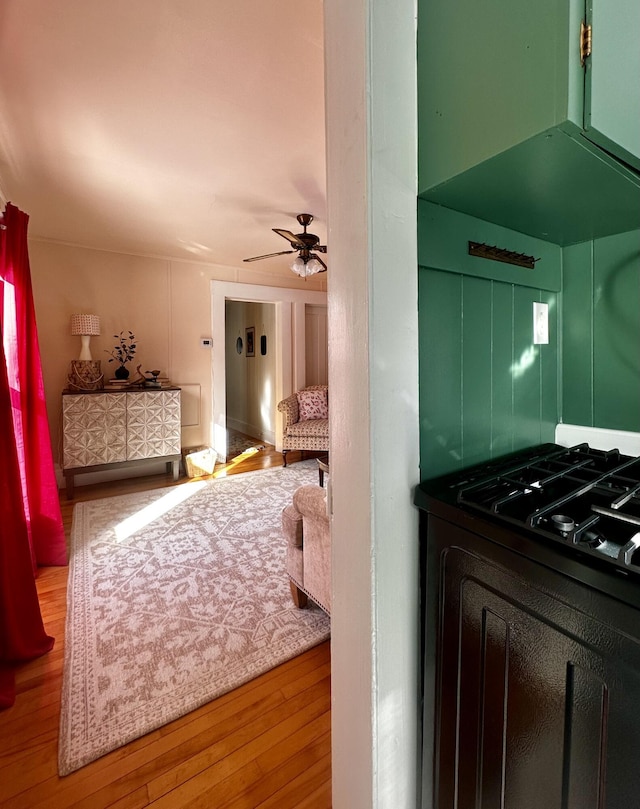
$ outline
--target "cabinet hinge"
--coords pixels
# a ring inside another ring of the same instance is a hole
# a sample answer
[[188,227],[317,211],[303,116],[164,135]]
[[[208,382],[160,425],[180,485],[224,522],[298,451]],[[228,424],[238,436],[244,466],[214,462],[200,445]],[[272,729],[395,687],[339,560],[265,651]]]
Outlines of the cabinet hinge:
[[590,56],[592,51],[592,25],[587,25],[584,21],[581,22],[580,37],[580,52],[581,66],[584,67],[586,58]]

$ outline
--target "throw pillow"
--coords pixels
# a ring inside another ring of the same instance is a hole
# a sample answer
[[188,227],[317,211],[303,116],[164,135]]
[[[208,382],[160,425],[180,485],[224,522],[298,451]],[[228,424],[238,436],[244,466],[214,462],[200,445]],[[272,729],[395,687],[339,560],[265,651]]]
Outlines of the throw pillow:
[[298,405],[299,409],[299,421],[328,418],[328,404],[326,392],[323,390],[302,390],[297,392]]

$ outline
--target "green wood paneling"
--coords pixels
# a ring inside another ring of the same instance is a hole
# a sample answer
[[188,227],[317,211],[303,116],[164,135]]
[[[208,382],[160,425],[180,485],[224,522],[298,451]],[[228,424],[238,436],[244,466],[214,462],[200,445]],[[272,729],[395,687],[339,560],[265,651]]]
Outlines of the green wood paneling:
[[640,431],[640,231],[634,231],[564,249],[563,293],[562,420],[569,423],[634,431]]
[[492,334],[492,399],[491,456],[499,456],[513,451],[514,419],[513,386],[512,368],[514,360],[513,327],[513,286],[495,282],[492,286],[493,309],[491,322]]
[[419,302],[420,324],[419,334],[420,418],[421,463],[423,468],[438,470],[442,474],[462,467],[462,417],[461,394],[462,346],[461,296],[462,278],[448,273],[421,271],[419,275]]
[[[553,441],[557,421],[640,432],[640,231],[635,231],[567,248],[563,252],[563,294],[426,268],[419,270],[421,472],[423,480],[538,442]],[[534,346],[532,336],[532,307],[536,299],[548,303],[550,345]]]
[[540,354],[542,349],[546,351],[555,349],[552,345],[543,346],[533,345],[533,302],[539,299],[538,291],[526,288],[514,287],[514,332],[513,339],[514,361],[512,366],[514,413],[514,449],[533,445],[540,442],[541,394]]
[[565,423],[594,426],[593,395],[593,308],[592,241],[563,249],[562,331],[562,419]]
[[462,351],[462,446],[465,465],[476,463],[485,459],[490,448],[492,421],[492,376],[490,372],[492,365],[492,284],[482,279],[465,277],[462,280],[462,297],[461,316],[463,331],[461,351]]
[[[557,294],[424,268],[419,271],[420,377],[421,473],[423,479],[499,456],[518,448],[553,439],[553,431],[558,420],[557,383],[557,330],[556,326]],[[545,300],[550,306],[550,345],[533,346],[533,300]]]
[[593,361],[594,375],[594,418],[597,425],[619,429],[640,430],[640,231],[622,238],[609,238],[595,242],[593,254],[594,306]]
[[559,358],[561,350],[559,335],[559,296],[541,290],[539,300],[548,305],[549,321],[549,346],[540,346],[541,376],[541,401],[540,438],[542,442],[553,442],[555,438],[555,429],[562,411],[559,393]]
[[[422,200],[418,200],[418,262],[420,266],[492,279],[513,284],[557,291],[561,288],[561,250],[557,245],[516,232],[495,224]],[[488,244],[532,256],[538,260],[533,270],[496,261],[470,256],[468,250],[468,241]]]

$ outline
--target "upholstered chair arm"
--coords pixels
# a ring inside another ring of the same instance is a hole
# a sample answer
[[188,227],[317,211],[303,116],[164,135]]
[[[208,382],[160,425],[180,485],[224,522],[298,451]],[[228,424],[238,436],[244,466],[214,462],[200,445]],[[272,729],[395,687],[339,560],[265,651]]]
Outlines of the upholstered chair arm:
[[278,411],[284,413],[284,419],[283,430],[285,431],[292,424],[298,422],[299,418],[299,410],[297,394],[295,393],[278,403]]
[[326,507],[326,489],[320,487],[315,485],[306,485],[298,488],[293,495],[293,506],[303,517],[328,523]]
[[294,493],[293,506],[303,517],[304,534],[302,546],[304,577],[304,589],[314,601],[330,614],[331,608],[331,546],[330,527],[326,507],[326,490],[318,486],[302,486]]
[[303,519],[302,515],[294,505],[290,504],[283,509],[282,516],[282,525],[284,537],[289,547],[301,549],[303,542]]

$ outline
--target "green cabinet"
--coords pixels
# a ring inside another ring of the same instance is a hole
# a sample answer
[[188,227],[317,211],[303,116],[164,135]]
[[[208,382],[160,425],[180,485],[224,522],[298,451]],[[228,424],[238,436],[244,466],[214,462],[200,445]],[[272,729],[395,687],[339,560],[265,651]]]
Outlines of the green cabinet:
[[584,136],[640,171],[640,45],[638,39],[640,31],[640,3],[636,0],[588,0],[586,18],[593,32],[593,52],[586,62],[584,115]]
[[[419,0],[418,20],[419,193],[423,199],[562,245],[634,229],[640,221],[640,56],[635,40],[640,24],[640,3],[636,0],[588,0],[590,8],[575,0],[504,0],[481,4],[472,0]],[[580,54],[582,22],[592,23],[592,52],[582,68]]]

